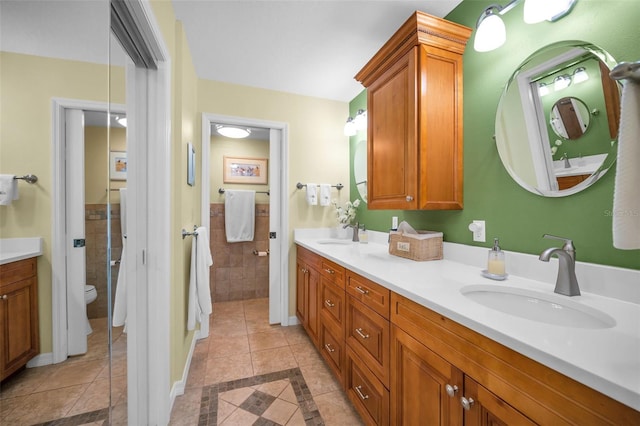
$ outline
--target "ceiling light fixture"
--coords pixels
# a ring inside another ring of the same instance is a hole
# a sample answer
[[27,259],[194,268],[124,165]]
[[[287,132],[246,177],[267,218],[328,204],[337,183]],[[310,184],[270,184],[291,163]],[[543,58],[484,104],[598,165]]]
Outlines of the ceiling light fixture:
[[251,133],[250,129],[231,126],[221,125],[216,125],[216,131],[221,135],[231,138],[237,139],[244,138],[248,137]]
[[[512,9],[523,0],[513,0],[504,6],[493,4],[484,9],[477,21],[474,42],[474,49],[479,52],[485,52],[493,50],[503,45],[506,40],[506,29],[504,23],[499,15],[503,15]],[[536,23],[545,20],[553,22],[568,14],[578,0],[524,0],[524,19],[525,23]]]

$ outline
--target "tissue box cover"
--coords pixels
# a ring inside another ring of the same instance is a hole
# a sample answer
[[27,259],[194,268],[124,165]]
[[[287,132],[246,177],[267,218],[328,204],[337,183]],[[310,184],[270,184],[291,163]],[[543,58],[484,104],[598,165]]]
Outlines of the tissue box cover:
[[419,234],[410,234],[391,231],[389,241],[389,254],[417,261],[439,260],[443,258],[443,233],[434,231],[417,231]]

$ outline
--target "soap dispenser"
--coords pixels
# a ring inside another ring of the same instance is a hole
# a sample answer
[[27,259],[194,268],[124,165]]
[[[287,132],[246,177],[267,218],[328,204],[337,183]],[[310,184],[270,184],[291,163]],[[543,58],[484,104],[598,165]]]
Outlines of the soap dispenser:
[[493,248],[489,251],[488,258],[487,271],[489,275],[495,276],[501,278],[506,277],[505,260],[505,253],[501,250],[499,246],[499,242],[498,238],[494,238],[494,243]]

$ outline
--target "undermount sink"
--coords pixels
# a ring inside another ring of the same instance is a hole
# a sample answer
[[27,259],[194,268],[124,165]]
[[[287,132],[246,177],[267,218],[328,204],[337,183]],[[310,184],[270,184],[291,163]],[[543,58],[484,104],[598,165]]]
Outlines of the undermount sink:
[[350,240],[344,239],[325,239],[323,240],[318,240],[317,242],[318,244],[329,245],[350,245],[354,243]]
[[603,312],[572,300],[565,296],[557,295],[553,293],[544,293],[530,290],[490,285],[470,285],[462,288],[460,292],[469,299],[490,308],[504,313],[539,322],[568,327],[590,329],[601,329],[614,327],[616,323],[615,319]]

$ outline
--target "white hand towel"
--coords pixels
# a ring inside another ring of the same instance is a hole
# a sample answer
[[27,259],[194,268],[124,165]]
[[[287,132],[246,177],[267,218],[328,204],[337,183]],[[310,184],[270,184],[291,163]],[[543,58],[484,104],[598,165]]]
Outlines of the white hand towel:
[[225,190],[225,229],[227,242],[234,242],[253,241],[254,237],[255,221],[255,191],[241,190]]
[[10,205],[13,200],[17,200],[19,197],[17,182],[17,179],[15,179],[15,175],[10,175],[4,174],[0,176],[0,205]]
[[317,184],[313,183],[307,183],[306,186],[306,198],[308,205],[314,206],[313,205],[318,205],[317,188]]
[[187,330],[194,330],[196,322],[201,324],[205,321],[208,321],[208,317],[212,312],[212,304],[210,292],[209,277],[209,268],[213,263],[209,245],[209,241],[206,227],[197,228],[193,237],[192,245],[188,305],[188,309]]
[[640,84],[627,79],[623,88],[621,103],[621,114],[619,131],[615,182],[613,204],[613,244],[616,249],[640,249],[640,192],[639,188],[640,178]]
[[330,203],[331,199],[331,185],[329,184],[321,184],[319,185],[320,191],[320,205],[323,206],[328,206],[332,203]]

